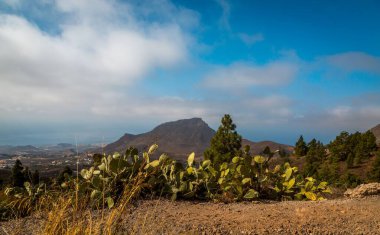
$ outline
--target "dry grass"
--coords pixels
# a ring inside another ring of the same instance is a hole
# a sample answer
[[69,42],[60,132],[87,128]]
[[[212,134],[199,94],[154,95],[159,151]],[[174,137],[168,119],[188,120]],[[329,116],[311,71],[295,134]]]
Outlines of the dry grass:
[[[79,176],[77,175],[76,179],[66,192],[59,190],[52,190],[39,197],[35,200],[31,200],[30,197],[24,197],[20,199],[14,198],[10,201],[9,208],[11,208],[13,214],[11,218],[16,219],[21,219],[29,214],[32,218],[37,215],[41,215],[38,225],[32,224],[33,229],[29,232],[33,234],[53,235],[60,234],[75,235],[87,234],[91,235],[120,233],[121,229],[120,226],[122,221],[126,219],[124,216],[127,208],[130,208],[131,201],[139,197],[141,191],[146,185],[144,183],[149,176],[155,172],[151,172],[143,171],[143,163],[140,170],[124,184],[124,189],[112,209],[105,209],[105,193],[103,189],[101,203],[99,204],[90,199],[90,195],[79,193]],[[144,228],[148,215],[148,213],[145,217],[142,228]],[[12,232],[18,233],[16,227]],[[140,231],[143,230],[138,224]],[[23,226],[24,229],[29,226]],[[135,221],[138,223],[142,221]]]
[[123,218],[123,214],[130,204],[132,200],[138,196],[146,177],[147,176],[141,173],[130,182],[126,186],[120,198],[114,208],[110,209],[103,209],[93,210],[87,197],[82,199],[77,197],[76,195],[65,195],[58,198],[52,207],[48,212],[48,217],[44,225],[39,234],[48,235],[64,234],[71,235],[80,235],[84,234],[88,235],[109,234],[109,235],[117,233],[120,223]]

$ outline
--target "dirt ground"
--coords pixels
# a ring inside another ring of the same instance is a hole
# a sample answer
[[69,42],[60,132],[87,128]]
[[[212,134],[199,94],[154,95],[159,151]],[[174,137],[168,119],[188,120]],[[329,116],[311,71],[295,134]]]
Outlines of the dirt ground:
[[[215,203],[180,201],[172,202],[168,200],[144,200],[138,201],[126,212],[120,225],[119,234],[372,234],[380,234],[380,196],[373,196],[368,198],[350,199],[336,199],[317,202],[288,201],[284,202],[249,202],[225,204],[221,203]],[[0,223],[0,234],[38,234],[38,228],[43,222],[45,216],[39,215],[17,220]]]

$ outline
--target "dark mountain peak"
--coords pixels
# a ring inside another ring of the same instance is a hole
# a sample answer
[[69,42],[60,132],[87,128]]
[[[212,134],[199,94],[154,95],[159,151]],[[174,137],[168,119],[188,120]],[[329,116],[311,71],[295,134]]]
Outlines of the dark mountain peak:
[[184,119],[165,123],[160,125],[153,129],[150,133],[146,133],[158,138],[158,141],[164,143],[168,141],[174,144],[176,143],[180,145],[208,145],[210,140],[215,133],[215,131],[208,126],[201,118],[194,118],[190,119]]
[[[192,118],[188,119],[183,119],[164,123],[157,126],[152,131],[136,135],[126,134],[117,141],[106,146],[103,150],[107,153],[120,152],[124,152],[127,147],[132,146],[138,148],[140,151],[147,150],[151,144],[158,144],[158,154],[165,153],[177,160],[185,161],[191,152],[195,152],[196,157],[201,157],[203,153],[209,146],[212,138],[216,132],[205,122],[200,118]],[[280,148],[286,149],[290,151],[292,150],[292,146],[283,145],[269,141],[255,143],[244,139],[243,142],[243,146],[246,144],[250,145],[253,153],[259,153],[267,146],[271,147],[272,150],[276,150]]]
[[205,122],[200,118],[191,118],[189,119],[183,119],[175,121],[168,122],[161,124],[152,130],[152,132],[164,130],[169,129],[177,129],[196,128],[200,128],[204,127],[209,128],[206,122]]
[[152,131],[137,135],[126,134],[117,141],[106,146],[104,151],[111,153],[116,151],[121,152],[125,150],[129,146],[134,146],[141,150],[147,149],[150,145],[155,143],[159,145],[159,151],[168,154],[173,157],[179,159],[185,158],[189,154],[194,151],[199,157],[209,145],[211,138],[216,132],[208,126],[201,118],[192,118],[190,119],[183,119],[175,121],[163,123],[154,128]]
[[133,134],[126,133],[120,138],[132,138],[136,136]]
[[112,152],[121,151],[125,150],[127,146],[133,146],[129,144],[135,139],[136,135],[131,134],[127,133],[125,133],[122,137],[117,140],[117,141],[107,145],[104,150],[107,152],[112,153]]

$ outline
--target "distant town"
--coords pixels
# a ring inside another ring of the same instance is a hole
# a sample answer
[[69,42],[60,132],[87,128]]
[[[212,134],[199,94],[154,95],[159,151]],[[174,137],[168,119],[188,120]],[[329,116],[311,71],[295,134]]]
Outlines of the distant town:
[[53,174],[65,167],[68,166],[73,169],[76,169],[77,161],[79,167],[82,168],[91,164],[93,155],[95,151],[100,149],[99,145],[82,145],[77,147],[71,144],[59,144],[54,146],[36,147],[30,145],[26,146],[0,146],[0,169],[9,170],[11,169],[17,159],[21,161],[25,167],[27,167],[31,170],[37,170],[48,175]]

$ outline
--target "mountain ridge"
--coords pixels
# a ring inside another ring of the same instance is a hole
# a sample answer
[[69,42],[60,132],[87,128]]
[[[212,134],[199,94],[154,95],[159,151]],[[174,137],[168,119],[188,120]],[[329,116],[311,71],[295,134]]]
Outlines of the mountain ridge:
[[[104,152],[108,153],[119,152],[123,152],[126,148],[131,146],[135,147],[141,151],[147,150],[151,144],[158,144],[158,154],[166,153],[167,154],[175,159],[183,161],[186,160],[189,153],[194,152],[198,158],[202,156],[204,151],[209,147],[211,138],[215,135],[216,131],[209,127],[207,123],[200,118],[191,118],[189,119],[184,119],[163,123],[155,127],[151,131],[135,135],[127,133],[125,134],[116,141],[105,146]],[[266,146],[269,146],[272,151],[282,148],[288,152],[293,152],[293,146],[278,143],[271,141],[266,141],[254,142],[243,138],[242,142],[242,146],[249,145],[252,153],[257,154],[263,151]]]

